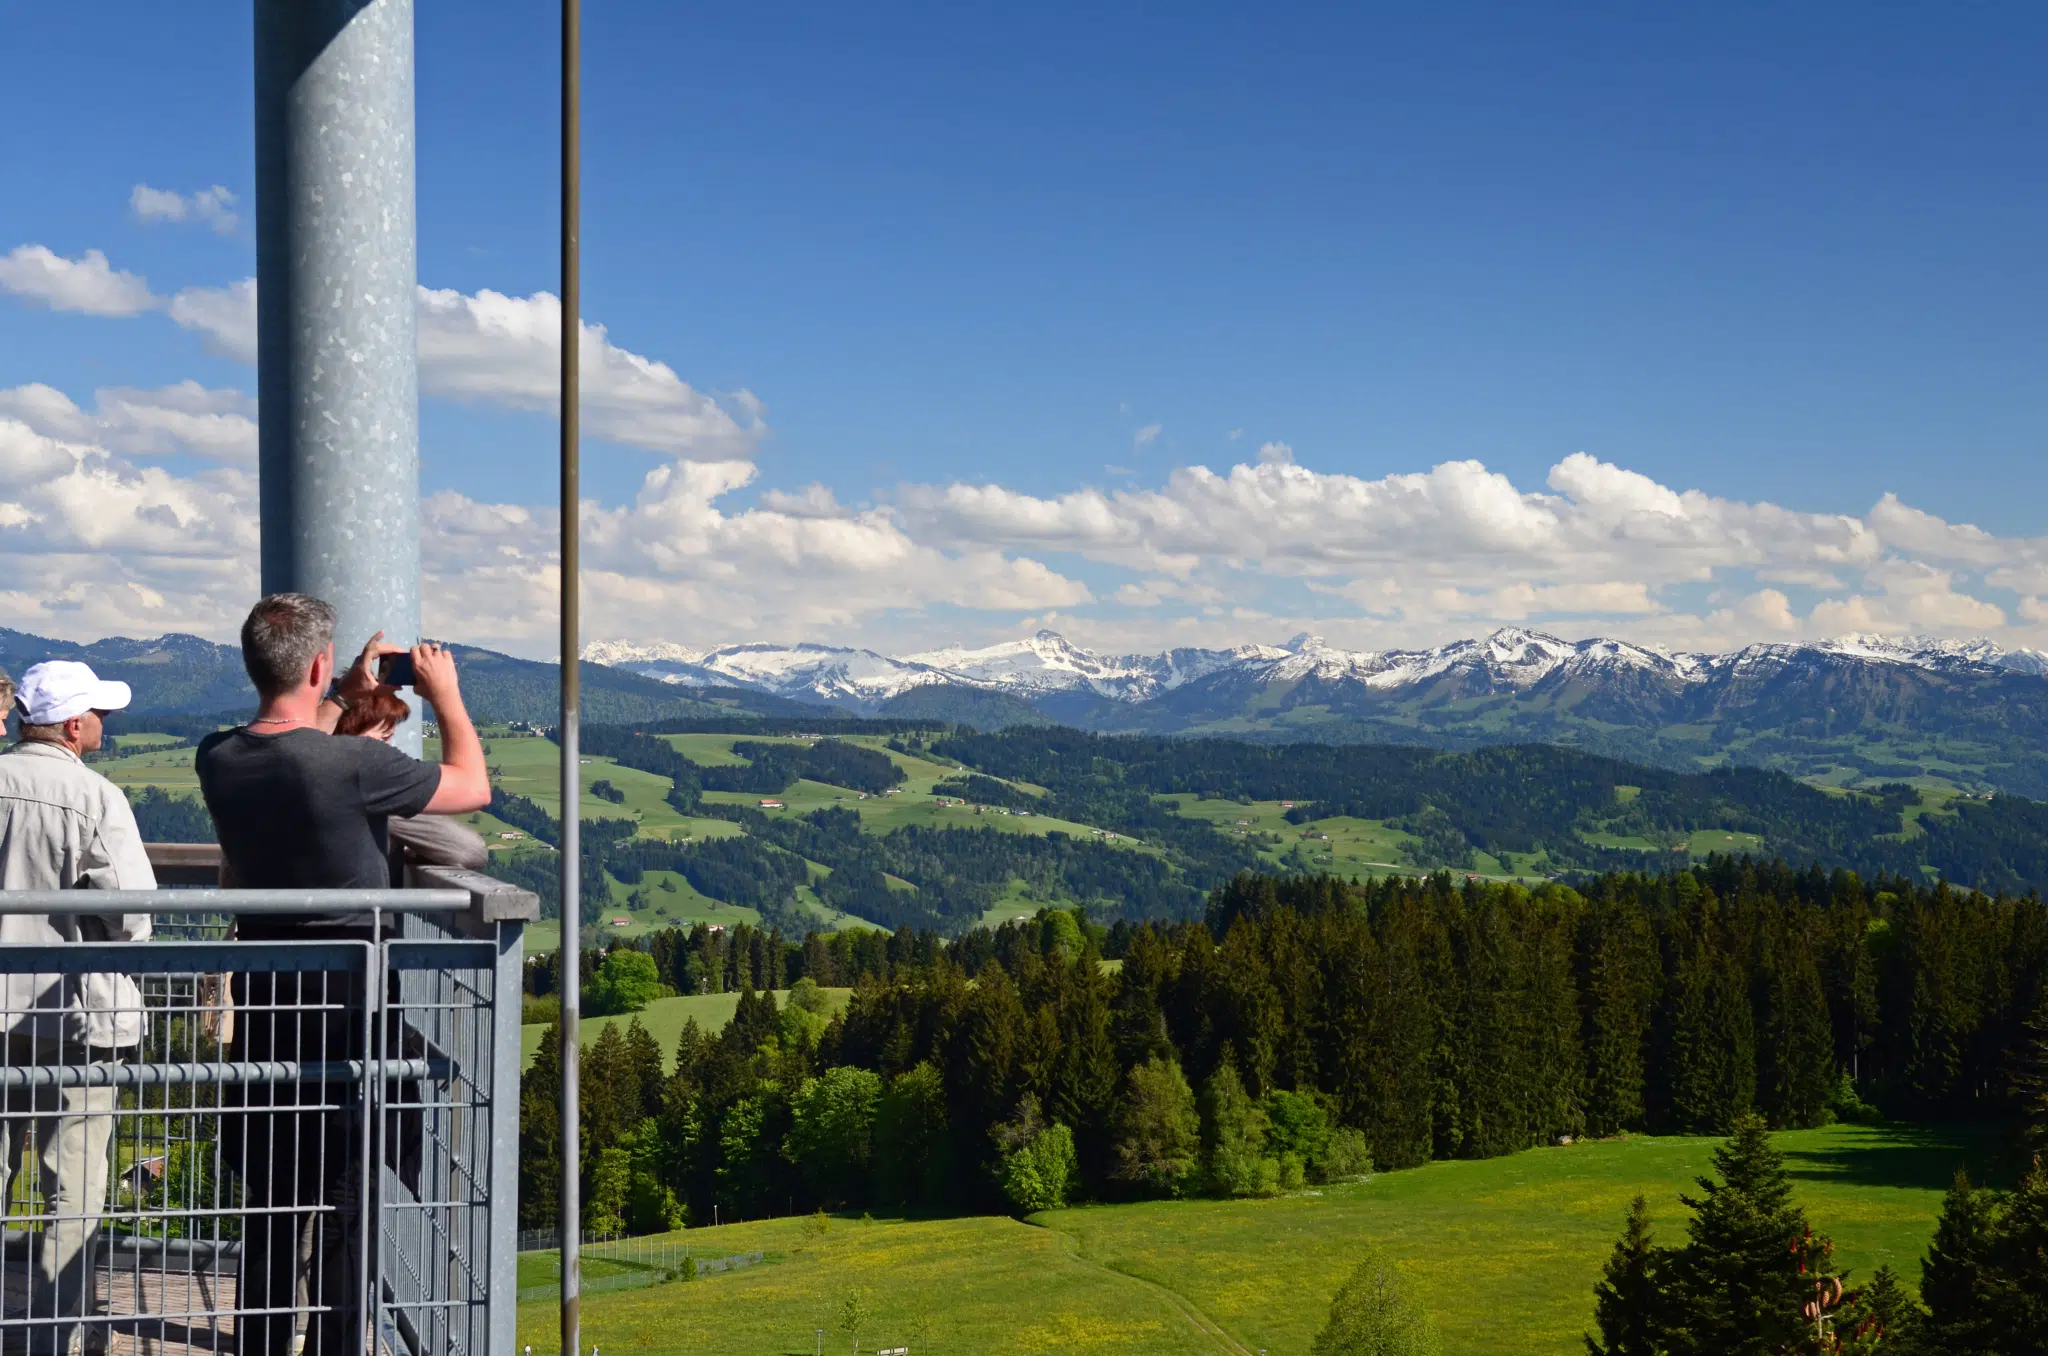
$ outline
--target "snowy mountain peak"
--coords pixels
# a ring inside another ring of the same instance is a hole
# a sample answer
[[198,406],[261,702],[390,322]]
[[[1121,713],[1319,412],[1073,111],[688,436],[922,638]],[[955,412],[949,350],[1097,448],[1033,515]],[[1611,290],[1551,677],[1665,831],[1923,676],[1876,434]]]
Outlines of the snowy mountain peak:
[[2048,678],[2048,656],[2034,650],[2005,651],[1991,641],[1853,634],[1818,643],[1754,645],[1728,653],[1683,653],[1606,638],[1573,641],[1522,627],[1502,627],[1482,639],[1463,639],[1425,650],[1352,651],[1305,632],[1278,646],[1248,644],[1226,649],[1181,648],[1153,654],[1103,654],[1075,645],[1053,630],[982,647],[948,647],[897,657],[857,647],[753,642],[703,650],[667,643],[591,642],[583,657],[681,685],[750,687],[780,695],[870,710],[912,688],[938,684],[1012,693],[1029,700],[1065,692],[1136,704],[1221,674],[1255,686],[1350,683],[1381,694],[1442,679],[1466,693],[1530,691],[1552,680],[1583,686],[1647,683],[1674,692],[1715,681],[1760,679],[1819,661],[1898,664],[1939,671],[2012,672]]
[[586,642],[580,656],[583,661],[614,667],[626,667],[636,664],[655,662],[693,664],[701,658],[704,652],[668,642],[641,644],[620,640]]

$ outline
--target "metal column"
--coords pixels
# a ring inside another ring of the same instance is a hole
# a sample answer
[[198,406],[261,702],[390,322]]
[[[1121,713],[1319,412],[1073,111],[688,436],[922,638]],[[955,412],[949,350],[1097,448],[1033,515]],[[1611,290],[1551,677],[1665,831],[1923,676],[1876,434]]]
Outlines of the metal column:
[[[338,609],[337,658],[342,664],[377,629],[394,643],[411,644],[420,633],[413,0],[254,0],[260,434],[261,588],[315,593]],[[421,742],[418,710],[393,741],[417,756]]]
[[560,1332],[562,1356],[581,1356],[580,1295],[580,960],[580,540],[580,0],[561,0],[562,44],[561,143],[560,644],[561,710],[559,734],[561,805],[559,978],[560,982],[561,1252]]

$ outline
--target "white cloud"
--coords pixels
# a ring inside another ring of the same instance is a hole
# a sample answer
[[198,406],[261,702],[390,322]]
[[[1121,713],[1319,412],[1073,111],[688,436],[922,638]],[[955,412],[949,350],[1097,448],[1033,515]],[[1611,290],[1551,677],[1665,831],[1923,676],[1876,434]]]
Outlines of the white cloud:
[[1928,563],[1891,558],[1865,574],[1863,583],[1875,593],[1857,593],[1842,599],[1827,599],[1815,604],[1810,621],[1823,635],[1856,632],[1925,632],[1950,635],[1972,635],[1995,631],[2007,624],[2006,614],[1999,606],[1955,590],[1955,575]]
[[[473,295],[422,288],[419,338],[422,391],[431,395],[551,413],[559,406],[560,300],[546,292],[519,299],[484,289]],[[583,322],[579,347],[582,425],[588,435],[668,453],[707,456],[746,454],[764,428],[758,400],[744,390],[731,399],[745,423],[712,397],[693,388],[666,365],[612,344],[604,326]]]
[[[760,486],[755,458],[767,415],[753,392],[706,393],[587,322],[581,332],[585,432],[663,454],[628,504],[584,504],[586,605],[595,633],[715,641],[738,636],[886,641],[876,628],[927,630],[957,609],[1007,633],[1006,614],[1058,615],[1127,647],[1146,635],[1186,643],[1234,643],[1316,629],[1341,644],[1422,645],[1512,622],[1698,648],[1869,629],[1992,634],[2006,643],[2048,644],[2048,539],[2004,538],[1885,497],[1863,514],[1809,512],[1682,489],[1581,451],[1527,488],[1474,459],[1372,478],[1318,471],[1277,440],[1227,470],[1181,466],[1160,483],[1031,495],[999,483],[911,485],[874,493],[882,507],[847,505],[828,485]],[[0,390],[0,623],[79,634],[141,629],[229,630],[253,583],[255,410],[247,395],[186,382],[151,390],[108,386],[86,404],[41,383]],[[427,504],[427,560],[435,630],[530,652],[552,651],[554,511],[444,493]],[[420,290],[421,383],[424,394],[551,415],[556,407],[558,305],[554,296]],[[223,354],[255,360],[255,282],[185,289],[165,300],[95,250],[73,260],[27,244],[0,259],[0,287],[58,309],[120,317],[160,308]],[[133,208],[144,219],[209,221],[226,209],[138,185]],[[1156,422],[1134,432],[1134,449],[1165,443]]]
[[257,360],[256,281],[252,278],[218,288],[198,287],[181,290],[170,299],[167,309],[172,320],[182,327],[199,332],[207,338],[212,349],[224,356],[253,365]]
[[237,197],[223,186],[217,185],[186,195],[137,183],[131,192],[130,207],[135,216],[144,223],[171,222],[194,222],[208,225],[218,234],[231,234],[240,220],[233,210]]
[[[731,511],[720,502],[753,481],[757,469],[748,461],[670,463],[650,471],[632,503],[610,508],[587,502],[583,507],[584,609],[591,635],[646,632],[650,618],[681,632],[764,637],[845,632],[893,611],[926,609],[938,605],[1000,613],[1091,602],[1088,588],[1037,561],[977,547],[943,552],[911,538],[888,509],[846,509],[819,486],[796,494],[765,493],[758,508]],[[428,500],[425,551],[434,608],[467,635],[531,650],[547,640],[553,607],[556,527],[553,511],[487,503],[445,492]]]
[[1525,492],[1476,461],[1446,462],[1430,470],[1370,480],[1318,472],[1283,458],[1277,450],[1221,474],[1199,467],[1176,469],[1161,489],[1081,490],[1053,498],[1030,497],[995,485],[912,486],[902,496],[908,515],[936,539],[1073,551],[1126,568],[1183,573],[1189,561],[1218,560],[1301,577],[1327,577],[1379,565],[1420,576],[1504,575],[1534,583],[1637,581],[1653,587],[1710,577],[1716,569],[1866,565],[1882,554],[1877,537],[1856,517],[1797,513],[1767,504],[1744,504],[1669,490],[1641,476],[1576,453],[1553,469],[1550,482],[1565,494]]
[[23,244],[0,258],[0,288],[57,310],[109,317],[133,316],[155,308],[160,303],[141,276],[113,269],[103,252],[93,248],[77,259],[66,258],[39,244]]
[[[1270,454],[1257,465],[1175,471],[1163,487],[1036,497],[992,485],[905,486],[896,506],[852,507],[823,484],[762,488],[752,459],[670,460],[652,469],[626,504],[584,503],[585,608],[592,634],[716,641],[741,638],[853,640],[883,645],[908,632],[932,641],[1012,633],[1018,617],[1057,618],[1082,638],[1113,646],[1240,643],[1314,630],[1343,645],[1431,644],[1513,622],[1701,649],[1863,630],[1991,634],[2010,644],[2048,639],[2048,606],[2030,589],[2011,612],[1976,594],[1983,575],[1910,554],[1904,541],[1880,541],[1873,521],[1681,492],[1594,458],[1568,458],[1534,491],[1471,461],[1373,480],[1320,473]],[[246,469],[253,432],[247,398],[186,383],[153,391],[105,388],[89,407],[41,384],[0,391],[0,623],[68,635],[187,629],[228,635],[255,582],[254,480]],[[554,510],[446,492],[427,501],[424,548],[429,631],[529,653],[553,653]],[[1756,583],[1770,570],[1842,582],[1801,610],[1783,590]],[[2001,552],[2029,571],[2034,542],[1966,538],[1985,560]],[[1954,555],[1946,523],[1913,518],[1921,544]],[[171,452],[209,458],[191,475],[140,460]],[[1079,572],[1060,563],[1075,555],[1095,563]]]
[[0,415],[0,606],[8,625],[73,638],[186,630],[218,635],[231,633],[256,586],[255,478],[239,468],[225,465],[182,477],[161,466],[140,466],[100,445],[41,434],[19,417]]
[[[421,390],[424,395],[553,415],[559,404],[559,300],[548,292],[517,298],[486,289],[470,294],[421,287],[418,338]],[[710,457],[747,455],[766,431],[761,401],[749,391],[736,391],[723,402],[685,383],[671,367],[613,344],[604,325],[583,322],[579,352],[582,429],[586,435],[671,454]],[[168,306],[175,322],[206,335],[217,350],[248,363],[256,359],[256,288],[252,279],[223,288],[193,288],[177,293]]]
[[40,383],[0,391],[0,415],[19,420],[36,433],[72,442],[101,444],[111,451],[132,456],[154,456],[182,453],[253,467],[257,458],[258,431],[253,400],[239,391],[208,389],[190,380],[154,391],[107,387],[95,393],[96,410],[84,411],[65,394]]

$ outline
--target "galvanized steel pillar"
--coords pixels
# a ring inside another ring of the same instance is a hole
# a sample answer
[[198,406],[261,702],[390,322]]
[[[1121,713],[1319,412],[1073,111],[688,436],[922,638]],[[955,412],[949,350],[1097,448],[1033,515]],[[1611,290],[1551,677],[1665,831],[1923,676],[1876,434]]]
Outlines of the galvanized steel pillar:
[[[315,593],[338,608],[337,661],[342,664],[378,629],[393,643],[411,644],[420,634],[413,0],[254,0],[262,590]],[[420,751],[419,713],[394,740],[416,756]]]

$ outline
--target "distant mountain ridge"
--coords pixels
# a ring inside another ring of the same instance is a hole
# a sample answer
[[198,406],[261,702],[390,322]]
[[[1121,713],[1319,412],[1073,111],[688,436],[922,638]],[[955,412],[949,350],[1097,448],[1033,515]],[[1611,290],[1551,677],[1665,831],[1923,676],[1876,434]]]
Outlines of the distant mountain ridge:
[[1569,641],[1538,631],[1504,627],[1483,638],[1458,640],[1429,650],[1347,651],[1305,632],[1280,646],[1248,644],[1228,649],[1181,648],[1163,652],[1105,655],[1076,646],[1052,630],[982,648],[955,647],[893,657],[871,649],[814,644],[747,643],[697,650],[670,643],[589,642],[583,659],[685,686],[750,686],[799,700],[877,704],[918,686],[948,684],[1032,695],[1081,691],[1123,702],[1140,703],[1212,674],[1237,671],[1269,684],[1307,679],[1352,680],[1387,691],[1452,672],[1482,674],[1492,686],[1525,690],[1551,677],[1631,670],[1680,686],[1795,664],[1805,655],[1823,655],[1944,672],[1986,671],[2048,677],[2048,654],[2029,648],[2008,651],[1991,641],[1853,634],[1822,642],[1753,645],[1729,652],[1684,652],[1602,638]]
[[[117,637],[86,643],[60,641],[0,627],[0,669],[17,678],[31,665],[50,659],[75,659],[91,664],[100,677],[128,682],[135,693],[130,710],[114,720],[114,731],[143,729],[151,715],[210,716],[252,712],[256,697],[242,666],[240,649],[179,632],[148,639]],[[721,718],[736,714],[794,715],[817,710],[755,690],[685,690],[638,674],[591,665],[583,671],[583,711],[593,721],[656,720],[683,717]],[[555,665],[461,645],[455,647],[466,705],[479,720],[553,723],[559,715],[559,668]]]
[[[1857,636],[1804,645],[1756,645],[1721,654],[1673,652],[1609,639],[1569,640],[1513,627],[1423,651],[1348,651],[1306,634],[1283,644],[1104,656],[1049,632],[981,649],[951,648],[898,656],[845,646],[748,644],[708,650],[595,643],[585,648],[584,719],[599,723],[775,718],[804,721],[859,714],[1000,729],[1051,722],[1103,733],[1210,735],[1265,742],[1414,744],[1452,750],[1544,742],[1679,771],[1725,765],[1764,766],[1815,782],[1869,786],[1899,780],[2048,799],[2048,655],[1977,642]],[[236,648],[185,635],[72,643],[0,629],[0,667],[15,675],[44,658],[77,658],[135,687],[135,707],[114,728],[138,730],[149,714],[208,716],[248,711],[253,699]],[[464,694],[479,719],[553,722],[558,708],[558,666],[460,646]]]
[[2048,654],[1975,640],[1850,635],[1823,642],[1754,645],[1723,653],[1681,652],[1605,638],[1570,641],[1532,629],[1508,628],[1425,650],[1354,651],[1305,634],[1283,644],[1113,655],[1082,649],[1052,631],[980,649],[952,648],[895,656],[863,648],[755,643],[706,649],[599,642],[585,647],[586,658],[675,685],[743,688],[862,713],[880,713],[923,688],[951,688],[958,709],[972,710],[969,693],[999,694],[1022,700],[1043,717],[1095,731],[1228,735],[1259,740],[1419,743],[1454,749],[1520,742],[1560,743],[1652,765],[1695,767],[1729,763],[1774,767],[1806,778],[1847,782],[1920,779],[2048,797]]

